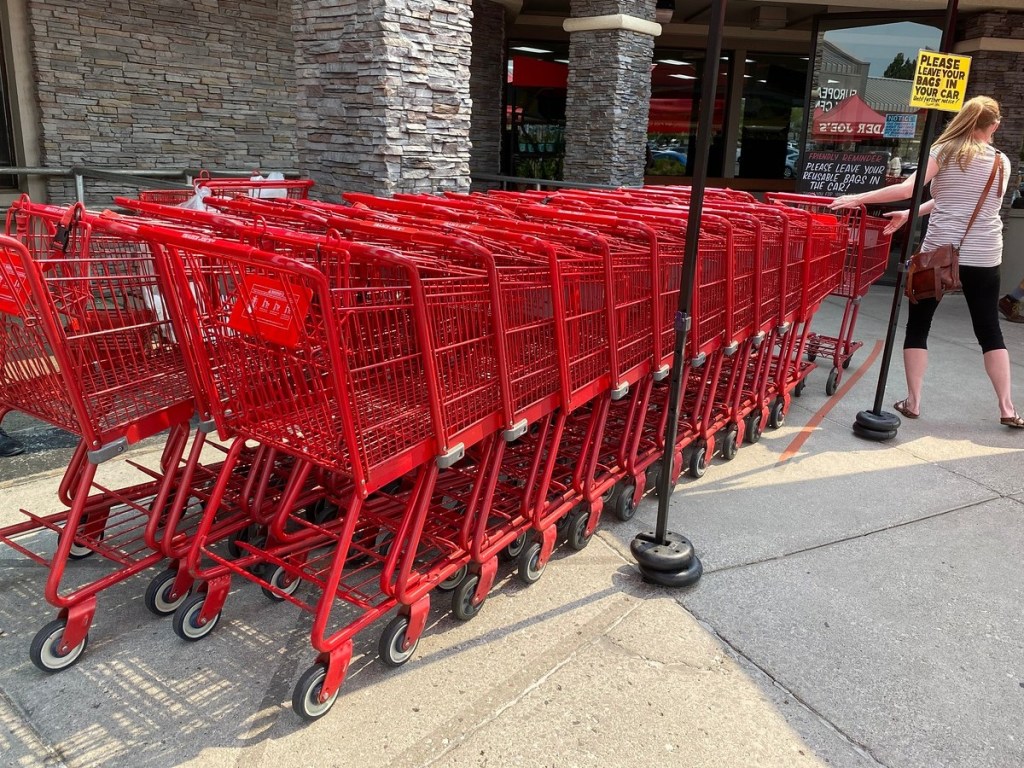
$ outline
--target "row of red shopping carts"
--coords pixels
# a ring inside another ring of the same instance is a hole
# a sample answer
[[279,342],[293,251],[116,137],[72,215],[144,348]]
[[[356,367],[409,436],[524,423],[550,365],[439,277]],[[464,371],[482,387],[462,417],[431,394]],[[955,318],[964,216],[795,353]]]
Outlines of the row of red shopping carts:
[[[0,414],[17,409],[81,436],[58,493],[67,509],[0,530],[0,540],[48,568],[45,596],[60,615],[36,635],[29,653],[37,667],[53,672],[75,664],[85,649],[99,591],[160,563],[144,602],[157,615],[172,615],[175,634],[193,642],[209,634],[222,616],[232,581],[254,582],[273,601],[286,601],[311,614],[315,661],[294,687],[293,706],[307,720],[325,715],[339,694],[358,632],[391,614],[377,645],[382,662],[397,667],[412,657],[437,593],[450,592],[452,616],[467,621],[481,609],[504,560],[526,584],[539,579],[559,539],[575,550],[586,546],[605,507],[626,521],[661,471],[702,475],[712,454],[732,458],[742,441],[757,442],[763,426],[783,423],[793,390],[814,366],[804,362],[811,319],[825,297],[841,285],[850,245],[865,212],[824,213],[798,205],[763,204],[739,193],[707,191],[699,235],[692,324],[682,364],[683,402],[671,467],[661,467],[689,199],[685,188],[380,198],[352,194],[343,204],[227,193],[207,196],[205,211],[167,206],[152,199],[117,200],[131,215],[19,202],[11,208],[0,250]],[[115,490],[96,481],[96,467],[140,440],[160,435],[165,443],[159,462],[143,483]],[[89,555],[106,566],[79,574],[69,561]]]

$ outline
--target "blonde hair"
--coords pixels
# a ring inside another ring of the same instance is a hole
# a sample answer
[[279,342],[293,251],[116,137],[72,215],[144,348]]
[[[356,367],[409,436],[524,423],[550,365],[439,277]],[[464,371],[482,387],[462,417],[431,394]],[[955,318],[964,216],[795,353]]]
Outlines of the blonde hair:
[[947,126],[935,142],[938,164],[942,167],[955,160],[963,171],[982,150],[987,146],[975,138],[975,131],[984,130],[1001,121],[1000,108],[998,102],[988,96],[978,96],[968,100]]

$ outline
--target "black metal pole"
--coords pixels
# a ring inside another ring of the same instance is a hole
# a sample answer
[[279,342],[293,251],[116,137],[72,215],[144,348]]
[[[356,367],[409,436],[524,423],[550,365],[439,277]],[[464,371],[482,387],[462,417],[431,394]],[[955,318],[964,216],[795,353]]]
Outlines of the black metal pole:
[[[920,146],[916,174],[907,223],[907,232],[899,264],[879,376],[872,410],[858,412],[853,428],[855,434],[865,439],[879,441],[891,439],[896,436],[901,421],[897,415],[882,410],[903,295],[903,288],[905,273],[914,250],[915,230],[919,219],[918,210],[922,202],[925,176],[937,121],[937,110],[928,109]],[[948,0],[940,48],[944,53],[951,49],[954,37],[958,0]]]
[[666,586],[681,587],[695,583],[702,575],[702,567],[689,540],[668,530],[668,518],[673,482],[673,461],[678,430],[685,350],[691,322],[690,312],[696,268],[698,244],[713,125],[714,105],[716,95],[726,7],[726,0],[712,0],[704,71],[701,82],[701,106],[698,117],[696,150],[684,249],[684,260],[675,325],[674,357],[670,375],[668,411],[664,451],[657,486],[659,505],[655,531],[638,534],[630,547],[645,580]]

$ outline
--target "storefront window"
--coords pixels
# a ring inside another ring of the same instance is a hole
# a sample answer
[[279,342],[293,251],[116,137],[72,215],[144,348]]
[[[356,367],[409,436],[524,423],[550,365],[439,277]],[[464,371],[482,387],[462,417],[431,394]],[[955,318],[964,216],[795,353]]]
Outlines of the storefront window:
[[713,99],[703,99],[701,94],[702,80],[706,61],[704,52],[689,50],[655,50],[651,79],[652,92],[648,124],[648,144],[650,151],[647,174],[653,176],[692,176],[697,129],[698,111],[705,104],[713,104],[713,134],[709,170],[710,176],[721,176],[724,163],[724,134],[726,95],[728,90],[729,58],[720,62],[718,84]]
[[505,140],[506,156],[504,162],[504,171],[518,177],[554,180],[561,180],[565,146],[564,137],[568,66],[568,52],[566,44],[561,43],[512,41],[509,46]]
[[798,145],[803,122],[805,89],[809,61],[807,56],[754,53],[748,53],[743,66],[742,107],[735,175],[744,178],[794,178],[799,157]]

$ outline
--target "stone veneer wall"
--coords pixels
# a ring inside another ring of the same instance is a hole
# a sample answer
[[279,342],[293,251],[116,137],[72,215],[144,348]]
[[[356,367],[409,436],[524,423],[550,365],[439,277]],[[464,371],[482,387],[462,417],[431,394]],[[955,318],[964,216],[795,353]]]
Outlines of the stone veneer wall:
[[329,2],[295,1],[295,37],[299,92],[298,122],[300,163],[317,182],[320,195],[333,196],[348,190],[383,194],[469,188],[471,98],[469,90],[472,41],[472,0],[333,0]]
[[[95,166],[153,168],[194,167],[241,170],[259,167],[269,170],[297,167],[295,136],[294,63],[290,0],[186,0],[170,3],[153,0],[110,0],[102,3],[67,0],[30,0],[28,4],[41,123],[41,164],[53,167],[87,164]],[[131,189],[87,181],[86,201],[97,206],[109,202],[109,195]],[[75,198],[72,181],[51,180],[48,191],[52,202],[65,202]]]
[[[494,175],[500,173],[502,132],[503,128],[502,109],[506,76],[505,35],[505,7],[489,0],[473,0],[472,58],[470,76],[470,91],[472,99],[470,170],[472,174],[482,173]],[[497,185],[485,182],[473,182],[473,189],[486,189]]]
[[[576,182],[635,185],[642,184],[646,157],[647,125],[651,88],[650,67],[653,57],[654,37],[624,30],[585,31],[570,34],[569,73],[566,113],[566,150],[563,179]],[[623,14],[654,21],[655,0],[571,0],[571,14],[574,19],[614,14]]]
[[[1002,120],[994,141],[995,145],[1009,156],[1013,170],[1007,195],[1019,185],[1018,169],[1022,166],[1021,156],[1024,142],[1024,52],[988,51],[971,51],[972,61],[968,84],[967,96],[988,95],[1000,102]],[[1005,11],[993,11],[966,18],[960,25],[956,40],[970,40],[983,37],[996,37],[1024,42],[1024,14]]]

